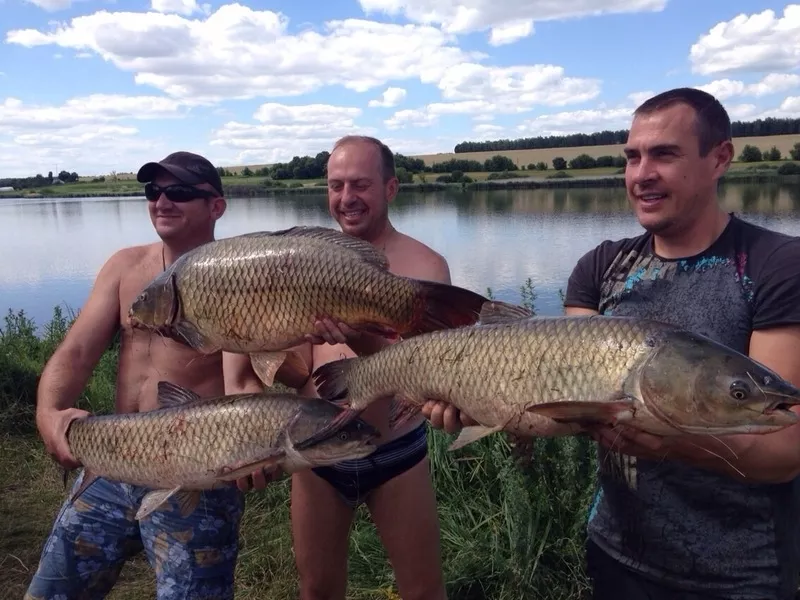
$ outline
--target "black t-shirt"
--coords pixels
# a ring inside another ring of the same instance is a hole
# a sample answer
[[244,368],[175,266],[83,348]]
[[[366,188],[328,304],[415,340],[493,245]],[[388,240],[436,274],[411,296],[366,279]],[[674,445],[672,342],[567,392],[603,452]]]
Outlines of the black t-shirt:
[[[734,599],[793,598],[800,572],[800,478],[788,483],[767,485],[741,483],[727,476],[674,461],[653,462],[599,449],[600,485],[589,515],[588,536],[610,555],[639,572],[682,588]],[[650,233],[615,241],[605,241],[580,258],[569,279],[564,305],[598,310],[600,314],[651,318],[685,327],[747,354],[752,330],[800,323],[800,239],[753,225],[733,215],[727,227],[709,249],[693,257],[671,260],[655,256]]]

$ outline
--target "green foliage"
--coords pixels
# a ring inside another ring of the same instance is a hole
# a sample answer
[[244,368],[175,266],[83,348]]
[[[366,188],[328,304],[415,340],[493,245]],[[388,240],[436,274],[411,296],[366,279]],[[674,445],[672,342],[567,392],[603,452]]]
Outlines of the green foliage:
[[767,161],[779,161],[783,158],[781,152],[774,144],[770,149],[763,154],[763,158]]
[[[0,431],[32,431],[34,427],[33,417],[35,410],[38,381],[45,364],[63,339],[75,318],[67,318],[60,307],[55,307],[52,320],[38,331],[35,323],[21,310],[17,312],[9,310],[4,320],[5,325],[0,331]],[[118,338],[104,354],[77,403],[78,407],[98,413],[110,412],[113,408],[118,344]]]
[[787,162],[779,166],[776,172],[781,175],[800,175],[800,164],[793,162]]
[[561,156],[553,158],[552,162],[554,169],[558,171],[562,171],[567,168],[567,161]]
[[739,160],[743,162],[760,162],[763,158],[761,150],[758,147],[748,144],[743,147],[741,154],[740,153]]
[[794,144],[793,148],[789,151],[791,159],[794,160],[800,160],[800,142]]

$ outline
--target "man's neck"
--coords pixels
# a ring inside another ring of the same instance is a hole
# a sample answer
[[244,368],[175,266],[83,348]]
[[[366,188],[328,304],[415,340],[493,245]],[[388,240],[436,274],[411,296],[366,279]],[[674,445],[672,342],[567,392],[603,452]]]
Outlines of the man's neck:
[[363,238],[369,242],[373,245],[385,251],[386,246],[390,239],[396,234],[396,230],[388,219],[385,224],[377,233],[374,233]]
[[723,210],[715,203],[712,208],[705,214],[700,215],[689,227],[676,235],[663,237],[656,234],[653,239],[655,253],[666,259],[675,259],[693,256],[701,253],[709,248],[714,243],[724,230],[730,219],[730,215]]
[[178,240],[162,241],[162,252],[164,267],[168,267],[182,255],[191,250],[199,246],[214,240],[213,234],[211,237],[199,240]]

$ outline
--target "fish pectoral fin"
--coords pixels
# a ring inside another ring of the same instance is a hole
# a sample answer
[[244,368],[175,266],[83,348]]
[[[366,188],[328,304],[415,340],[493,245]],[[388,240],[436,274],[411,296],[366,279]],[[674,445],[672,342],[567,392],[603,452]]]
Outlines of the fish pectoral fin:
[[304,379],[308,379],[311,374],[310,368],[306,362],[297,351],[285,351],[263,352],[250,353],[250,361],[254,371],[259,378],[266,387],[274,386],[276,374],[282,367],[291,372],[293,378],[296,377]]
[[[99,476],[90,471],[88,468],[84,468],[83,475],[80,486],[78,488],[71,496],[70,501],[73,502],[90,486],[99,478]],[[66,484],[66,475],[64,483]]]
[[182,321],[175,324],[173,327],[181,341],[193,349],[203,354],[214,354],[222,349],[218,344],[213,343],[205,336],[191,323],[187,321]]
[[163,380],[158,382],[157,387],[157,397],[160,408],[174,407],[192,403],[200,400],[202,398],[195,392],[178,384]]
[[480,439],[503,430],[504,429],[503,425],[489,427],[481,425],[475,425],[473,426],[468,426],[463,428],[454,442],[452,442],[448,448],[449,451],[453,451],[461,448]]
[[250,361],[254,371],[259,378],[266,387],[271,387],[274,383],[274,379],[277,372],[288,356],[287,352],[278,351],[276,352],[262,352],[250,354]]
[[192,514],[196,509],[200,502],[201,494],[201,490],[182,490],[175,493],[173,497],[177,504],[182,517],[185,518]]
[[530,310],[520,305],[498,301],[487,301],[482,306],[479,315],[479,321],[480,325],[507,324],[533,317],[534,313]]
[[526,411],[536,413],[562,423],[597,424],[613,425],[631,419],[634,414],[634,401],[630,399],[618,399],[608,401],[558,401],[531,405],[526,407]]
[[169,500],[169,498],[180,491],[180,486],[172,489],[163,489],[151,491],[144,496],[138,509],[135,518],[139,520],[143,519],[159,508]]
[[391,401],[388,418],[388,422],[390,429],[394,430],[402,426],[411,420],[416,416],[421,413],[420,405],[409,398],[397,394]]
[[267,456],[250,462],[239,461],[223,467],[217,471],[216,476],[217,480],[230,482],[249,475],[260,469],[268,468],[272,468],[278,465],[285,456],[284,450],[280,448],[274,448],[269,451]]

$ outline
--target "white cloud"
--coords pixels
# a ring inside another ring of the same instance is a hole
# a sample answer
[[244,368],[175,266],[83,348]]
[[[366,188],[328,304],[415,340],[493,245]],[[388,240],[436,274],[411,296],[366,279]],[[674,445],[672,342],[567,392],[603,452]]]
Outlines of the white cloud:
[[72,0],[25,0],[28,2],[48,12],[53,12],[65,9],[70,7],[72,3]]
[[800,74],[782,73],[770,73],[757,83],[749,84],[739,80],[723,79],[715,80],[707,84],[697,87],[713,95],[721,101],[737,96],[750,96],[759,97],[775,93],[783,92],[800,87]]
[[48,31],[31,29],[13,30],[6,35],[7,42],[28,47],[55,45],[80,51],[92,51],[122,70],[134,73],[136,83],[155,87],[174,97],[210,99],[295,96],[315,91],[326,85],[341,85],[350,90],[365,92],[394,80],[417,79],[424,83],[436,83],[454,66],[465,61],[482,59],[482,54],[465,52],[455,46],[452,38],[435,27],[415,25],[399,25],[355,19],[326,22],[319,31],[309,27],[295,34],[288,34],[288,18],[277,12],[254,10],[240,4],[226,4],[205,18],[190,19],[178,14],[97,11],[90,15],[77,17]]
[[533,21],[561,20],[615,13],[653,12],[663,10],[668,0],[543,0],[520,2],[516,0],[358,0],[366,15],[376,13],[394,16],[401,14],[410,20],[418,23],[440,25],[448,33],[463,34],[491,29],[490,42],[493,46],[510,42],[533,33]]
[[144,139],[129,121],[181,118],[185,113],[181,104],[172,99],[154,96],[128,96],[108,94],[96,94],[69,99],[61,105],[30,104],[15,98],[0,99],[0,163],[4,176],[27,176],[43,171],[65,169],[82,174],[103,174],[112,170],[123,171],[156,152],[166,149],[160,140]]
[[432,103],[417,109],[407,109],[398,111],[383,123],[390,129],[405,127],[426,127],[436,123],[441,116],[462,114],[473,115],[482,120],[490,120],[495,114],[517,114],[531,110],[536,106],[558,106],[574,103],[581,103],[597,97],[601,91],[599,80],[565,77],[563,67],[551,65],[535,65],[512,67],[488,67],[473,63],[463,63],[450,69],[438,84],[444,98],[453,101]]
[[645,91],[635,92],[628,95],[627,98],[633,102],[637,106],[643,103],[650,98],[657,94],[649,89]]
[[379,99],[370,100],[368,104],[369,107],[393,107],[399,104],[406,97],[407,93],[405,89],[397,87],[388,87],[383,93]]
[[566,135],[576,133],[588,133],[605,130],[616,130],[629,128],[635,107],[618,107],[605,109],[593,109],[545,114],[522,122],[516,128],[519,134],[527,136]]
[[314,155],[323,150],[330,149],[335,141],[343,135],[357,133],[370,135],[376,132],[370,128],[359,127],[354,120],[363,112],[358,108],[319,104],[296,106],[268,103],[259,107],[253,117],[261,124],[251,124],[232,121],[213,131],[211,145],[237,152],[234,163],[268,163],[289,161],[293,156]]
[[162,13],[174,13],[189,16],[197,12],[208,12],[210,5],[206,4],[202,7],[197,4],[196,0],[151,0],[151,7],[154,11]]
[[490,46],[499,46],[509,44],[526,37],[530,36],[534,30],[533,20],[529,19],[521,19],[508,22],[492,28],[489,39]]
[[693,72],[704,75],[752,71],[781,71],[795,69],[800,65],[800,3],[785,6],[782,17],[777,17],[773,9],[747,15],[741,13],[729,21],[719,22],[691,46],[690,57]]
[[169,98],[153,96],[131,96],[99,94],[70,99],[62,105],[41,105],[27,104],[16,98],[7,98],[0,103],[0,123],[4,123],[2,133],[9,135],[21,130],[47,130],[68,129],[78,125],[91,125],[126,119],[156,119],[180,117],[184,114],[181,110],[181,104]]

